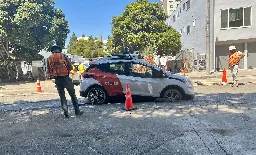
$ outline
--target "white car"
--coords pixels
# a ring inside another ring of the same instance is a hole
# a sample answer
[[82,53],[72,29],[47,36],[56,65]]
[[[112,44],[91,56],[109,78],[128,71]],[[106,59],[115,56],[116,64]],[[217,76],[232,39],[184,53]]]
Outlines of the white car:
[[126,85],[129,84],[132,96],[152,97],[157,98],[168,98],[172,101],[189,100],[194,98],[194,90],[193,85],[191,80],[186,77],[181,76],[170,72],[167,72],[138,58],[135,56],[129,54],[127,55],[109,56],[96,61],[88,67],[83,75],[83,79],[80,85],[80,95],[83,97],[88,97],[89,101],[94,104],[102,104],[107,103],[109,98],[117,96],[126,94]]

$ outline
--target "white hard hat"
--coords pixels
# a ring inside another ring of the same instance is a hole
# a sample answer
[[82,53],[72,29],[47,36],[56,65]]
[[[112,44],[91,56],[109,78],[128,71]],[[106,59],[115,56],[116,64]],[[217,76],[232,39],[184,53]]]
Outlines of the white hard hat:
[[230,45],[229,50],[235,50],[237,48],[235,46],[231,46]]

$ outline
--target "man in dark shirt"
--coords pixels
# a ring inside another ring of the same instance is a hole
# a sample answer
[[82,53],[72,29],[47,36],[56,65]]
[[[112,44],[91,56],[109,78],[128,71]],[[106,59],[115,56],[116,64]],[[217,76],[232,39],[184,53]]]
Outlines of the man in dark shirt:
[[61,100],[61,105],[64,112],[65,117],[67,118],[69,117],[68,110],[67,100],[66,100],[64,88],[66,88],[70,96],[74,107],[75,113],[77,115],[82,115],[83,112],[80,111],[79,108],[77,97],[76,98],[74,86],[72,82],[72,80],[69,76],[69,73],[71,69],[72,71],[72,66],[68,58],[65,54],[61,53],[62,52],[61,48],[57,46],[53,46],[51,49],[51,51],[53,54],[47,59],[48,63],[48,71],[51,76],[51,77],[55,79],[55,83],[57,87],[58,92]]

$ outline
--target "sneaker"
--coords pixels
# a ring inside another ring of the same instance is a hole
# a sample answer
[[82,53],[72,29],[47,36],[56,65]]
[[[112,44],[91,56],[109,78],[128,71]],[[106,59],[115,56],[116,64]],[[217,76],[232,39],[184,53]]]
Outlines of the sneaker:
[[82,115],[84,112],[83,112],[79,110],[80,111],[75,111],[75,115],[78,116]]
[[69,116],[68,112],[64,112],[64,114],[65,118],[69,118]]

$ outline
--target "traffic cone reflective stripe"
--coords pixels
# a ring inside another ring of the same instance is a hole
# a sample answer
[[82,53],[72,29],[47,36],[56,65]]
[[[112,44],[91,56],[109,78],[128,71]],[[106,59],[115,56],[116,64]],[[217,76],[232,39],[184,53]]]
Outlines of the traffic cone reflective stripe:
[[37,82],[37,92],[42,92],[41,86],[40,83],[40,79],[38,77]]
[[126,97],[125,106],[125,110],[129,111],[134,109],[134,104],[133,106],[132,98],[130,90],[130,87],[128,83],[126,86]]

